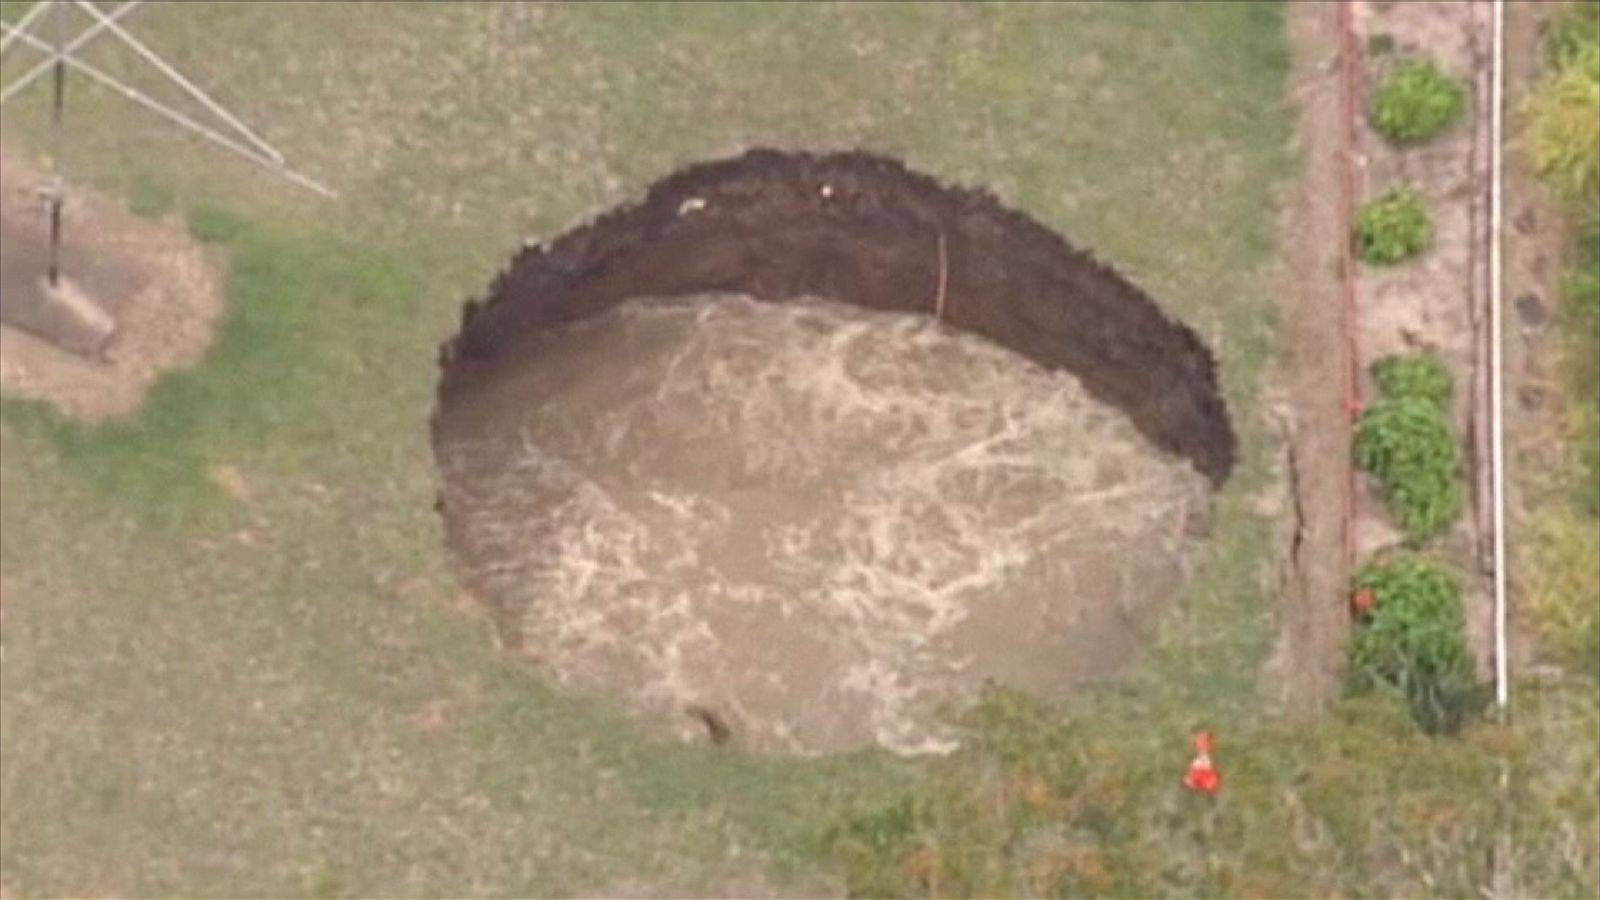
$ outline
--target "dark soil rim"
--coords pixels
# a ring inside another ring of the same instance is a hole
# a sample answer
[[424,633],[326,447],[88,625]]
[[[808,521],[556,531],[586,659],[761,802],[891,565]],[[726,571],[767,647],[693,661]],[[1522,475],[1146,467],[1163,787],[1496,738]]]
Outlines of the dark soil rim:
[[986,191],[944,186],[892,159],[856,152],[825,155],[757,149],[732,159],[692,166],[655,183],[642,202],[620,207],[547,243],[523,249],[493,283],[486,298],[465,303],[460,332],[440,348],[441,382],[431,430],[436,447],[448,437],[453,411],[470,408],[472,394],[519,364],[531,340],[541,332],[594,316],[627,299],[734,291],[772,302],[812,295],[880,310],[940,315],[948,325],[984,336],[1051,369],[1064,369],[1079,378],[1093,396],[1120,409],[1153,445],[1186,458],[1217,487],[1226,481],[1234,465],[1237,443],[1217,384],[1215,360],[1192,330],[1166,317],[1151,298],[1128,280],[1022,213],[1007,209]]

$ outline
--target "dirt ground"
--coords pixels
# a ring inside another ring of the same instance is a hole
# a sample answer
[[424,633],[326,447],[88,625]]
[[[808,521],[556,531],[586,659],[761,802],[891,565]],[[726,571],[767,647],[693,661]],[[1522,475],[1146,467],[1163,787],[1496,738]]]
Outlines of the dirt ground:
[[[191,365],[202,358],[211,342],[221,307],[221,267],[215,256],[193,240],[176,222],[153,222],[136,217],[116,202],[71,185],[64,211],[62,272],[79,284],[116,318],[119,327],[101,362],[66,352],[27,332],[0,324],[0,389],[9,395],[46,400],[74,418],[93,421],[129,415],[138,407],[153,382],[164,371]],[[0,272],[0,302],[12,293],[35,291],[48,266],[48,219],[37,192],[44,179],[20,153],[8,152],[0,165],[0,241],[4,248]]]
[[[1446,362],[1455,378],[1454,419],[1464,444],[1470,503],[1456,527],[1432,548],[1467,574],[1467,635],[1482,674],[1487,675],[1492,661],[1492,600],[1484,574],[1487,531],[1481,518],[1488,508],[1480,478],[1486,438],[1486,253],[1489,96],[1488,73],[1489,5],[1446,2],[1360,2],[1354,6],[1354,25],[1365,72],[1358,94],[1358,201],[1374,197],[1391,187],[1407,183],[1423,193],[1434,223],[1433,248],[1417,258],[1393,267],[1361,266],[1357,283],[1357,351],[1363,399],[1375,396],[1368,369],[1375,360],[1397,353],[1430,350]],[[1448,73],[1466,82],[1471,93],[1468,116],[1449,131],[1419,147],[1393,148],[1371,128],[1367,115],[1372,87],[1393,64],[1412,56],[1432,57]],[[1357,479],[1356,546],[1362,558],[1397,546],[1400,538],[1367,478]]]
[[1296,3],[1288,5],[1288,28],[1295,61],[1290,90],[1297,117],[1296,142],[1300,175],[1284,199],[1280,270],[1282,325],[1278,384],[1282,393],[1271,405],[1272,417],[1285,436],[1281,475],[1282,494],[1271,503],[1291,508],[1278,517],[1279,576],[1274,605],[1278,632],[1273,654],[1265,671],[1267,690],[1287,712],[1316,712],[1337,696],[1348,622],[1344,597],[1348,584],[1343,515],[1350,460],[1349,426],[1345,408],[1346,372],[1342,243],[1347,239],[1341,200],[1345,178],[1343,88],[1337,4]]

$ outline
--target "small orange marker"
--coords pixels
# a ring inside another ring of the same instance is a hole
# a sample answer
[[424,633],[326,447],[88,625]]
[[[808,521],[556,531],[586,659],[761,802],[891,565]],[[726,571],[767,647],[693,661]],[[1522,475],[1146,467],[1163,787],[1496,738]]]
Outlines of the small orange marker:
[[1215,745],[1214,737],[1210,732],[1202,731],[1195,734],[1193,740],[1196,756],[1190,765],[1183,781],[1185,787],[1194,792],[1212,796],[1217,795],[1221,785],[1221,775],[1212,762],[1211,755]]
[[1376,605],[1377,599],[1374,589],[1364,588],[1357,591],[1352,598],[1352,607],[1357,615],[1365,615]]

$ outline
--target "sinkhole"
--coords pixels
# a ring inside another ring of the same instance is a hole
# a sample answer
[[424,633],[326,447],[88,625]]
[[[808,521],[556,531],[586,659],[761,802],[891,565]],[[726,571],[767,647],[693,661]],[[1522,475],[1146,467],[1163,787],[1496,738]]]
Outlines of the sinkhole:
[[465,304],[460,331],[441,348],[438,402],[431,422],[446,538],[469,590],[492,611],[504,645],[573,690],[615,702],[653,730],[765,751],[816,754],[876,745],[901,753],[947,752],[958,740],[948,715],[990,682],[1054,696],[1127,667],[1195,568],[1209,527],[1212,491],[1229,477],[1236,447],[1208,349],[1130,281],[984,192],[944,186],[889,159],[858,153],[819,155],[759,150],[683,170],[653,185],[645,198],[515,257],[481,300]]

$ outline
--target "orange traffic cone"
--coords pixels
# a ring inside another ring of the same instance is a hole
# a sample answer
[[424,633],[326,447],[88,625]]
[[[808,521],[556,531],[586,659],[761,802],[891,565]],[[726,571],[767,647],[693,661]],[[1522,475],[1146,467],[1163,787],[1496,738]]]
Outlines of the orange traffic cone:
[[1196,754],[1184,778],[1184,786],[1193,792],[1213,796],[1217,794],[1221,785],[1221,776],[1211,760],[1211,753],[1214,748],[1214,737],[1208,732],[1202,731],[1195,734],[1193,740]]

